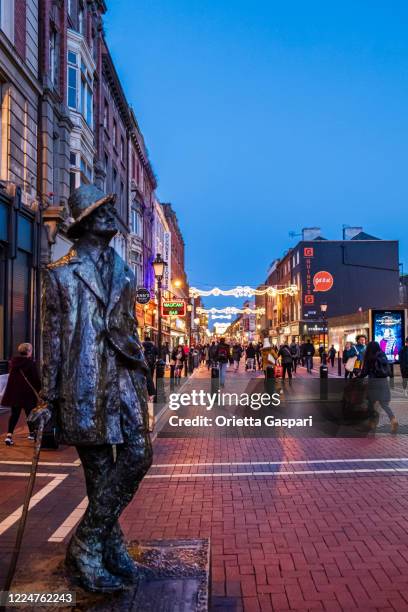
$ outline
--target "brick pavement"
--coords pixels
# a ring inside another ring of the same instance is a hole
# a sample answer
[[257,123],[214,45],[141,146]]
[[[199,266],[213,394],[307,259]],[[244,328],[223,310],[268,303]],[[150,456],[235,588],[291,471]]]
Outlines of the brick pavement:
[[[158,438],[155,443],[155,464],[123,517],[123,526],[129,538],[211,537],[212,609],[217,610],[408,610],[408,473],[385,472],[321,473],[325,465],[310,462],[343,459],[408,459],[408,437],[381,434],[366,438],[328,439],[195,437],[174,439]],[[59,451],[43,453],[41,461],[55,464],[52,468],[43,464],[39,470],[46,472],[68,473],[68,477],[30,512],[29,527],[20,566],[28,568],[33,555],[45,554],[59,546],[47,540],[82,500],[85,492],[80,468],[72,464],[76,458],[74,450],[65,447]],[[0,476],[3,493],[0,506],[0,521],[22,503],[22,478]],[[276,462],[273,468],[302,470],[305,466],[286,462],[307,461],[306,467],[312,474],[274,476],[245,474],[251,462]],[[28,461],[31,446],[19,428],[17,443],[13,449],[3,449],[1,461]],[[0,538],[1,551],[9,552],[16,528],[11,526]],[[0,471],[27,472],[27,465],[1,464]],[[376,465],[408,467],[408,463],[393,461]],[[358,462],[349,464],[353,470],[376,464]],[[36,485],[36,492],[48,481],[42,478]],[[212,472],[226,471],[222,477],[212,476]],[[4,553],[0,562],[0,571],[5,569]],[[239,467],[213,464],[241,463]],[[0,416],[0,424],[4,432],[4,416]],[[174,477],[181,469],[186,475]]]

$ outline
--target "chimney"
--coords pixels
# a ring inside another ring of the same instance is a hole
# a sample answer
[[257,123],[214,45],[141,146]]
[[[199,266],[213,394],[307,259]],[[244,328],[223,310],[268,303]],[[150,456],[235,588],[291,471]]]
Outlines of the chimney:
[[303,228],[302,231],[302,241],[311,241],[320,236],[321,234],[321,228],[317,227],[313,227],[311,228]]
[[363,227],[343,227],[343,240],[350,240],[355,236],[362,232],[363,231]]

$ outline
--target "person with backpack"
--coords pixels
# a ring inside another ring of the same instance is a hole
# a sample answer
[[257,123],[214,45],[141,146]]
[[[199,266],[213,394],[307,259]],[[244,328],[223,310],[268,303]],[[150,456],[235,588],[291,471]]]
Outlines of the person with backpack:
[[292,357],[293,371],[296,375],[297,367],[298,363],[300,359],[300,349],[299,344],[294,341],[296,340],[293,340],[289,347],[290,351]]
[[335,363],[335,357],[337,352],[333,344],[332,344],[328,352],[328,357],[331,364],[332,369],[333,368]]
[[400,349],[399,354],[399,362],[402,380],[404,396],[408,396],[408,341],[408,337],[406,337],[404,346]]
[[219,376],[220,386],[224,388],[225,382],[225,377],[229,359],[230,351],[230,346],[226,343],[225,338],[221,338],[219,343],[217,347],[216,360],[219,365]]
[[313,365],[313,357],[315,353],[315,349],[314,346],[310,340],[309,338],[304,344],[303,347],[303,352],[305,363],[307,370],[307,371],[310,375],[312,373]]
[[142,344],[144,352],[145,359],[149,367],[151,374],[152,379],[154,379],[154,374],[157,358],[158,360],[158,350],[154,343],[151,340],[150,336],[146,335],[145,340]]
[[390,419],[391,429],[391,433],[396,433],[398,429],[398,422],[390,406],[391,394],[388,378],[390,375],[390,369],[387,357],[380,347],[378,342],[372,341],[368,343],[364,352],[364,358],[359,378],[363,378],[368,377],[368,394],[367,392],[369,418],[377,422],[378,420],[378,414],[375,410],[375,403],[378,402]]
[[209,352],[208,350],[209,357],[208,370],[216,363],[217,353],[217,346],[214,340],[211,344],[209,347]]
[[285,379],[286,373],[288,374],[288,378],[292,380],[292,371],[293,361],[291,352],[289,347],[287,344],[283,344],[280,349],[278,355],[281,359],[282,367],[282,379]]
[[250,342],[247,347],[246,350],[246,369],[255,371],[256,370],[255,365],[255,360],[256,352],[252,342]]
[[[13,436],[14,430],[18,422],[22,410],[24,410],[27,418],[37,403],[37,398],[35,393],[40,391],[41,387],[41,383],[37,367],[32,357],[32,345],[28,343],[23,343],[18,346],[18,355],[12,358],[9,363],[10,371],[7,383],[2,400],[2,405],[11,407],[11,413],[8,425],[8,432],[4,442],[8,446],[14,445]],[[29,431],[28,440],[35,440],[34,428],[29,422]]]

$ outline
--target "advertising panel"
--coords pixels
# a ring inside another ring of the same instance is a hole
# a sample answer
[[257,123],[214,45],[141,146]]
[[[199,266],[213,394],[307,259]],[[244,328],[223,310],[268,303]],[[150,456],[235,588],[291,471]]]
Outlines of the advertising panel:
[[398,361],[398,354],[404,343],[405,329],[405,310],[371,310],[371,335],[372,339],[378,342],[386,355],[389,362],[394,363]]

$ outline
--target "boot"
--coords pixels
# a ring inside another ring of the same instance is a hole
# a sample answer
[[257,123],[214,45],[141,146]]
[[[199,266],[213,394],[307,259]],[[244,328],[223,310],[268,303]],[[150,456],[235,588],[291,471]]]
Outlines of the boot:
[[395,416],[393,417],[392,418],[390,423],[391,425],[391,433],[393,434],[397,433],[398,428],[399,424]]
[[153,571],[132,559],[126,547],[121,530],[117,522],[114,526],[110,535],[107,539],[104,548],[104,553],[103,557],[106,566],[112,574],[119,576],[128,584],[132,584],[142,577],[148,578],[153,576]]
[[124,586],[123,582],[118,577],[113,575],[104,567],[102,553],[102,545],[95,542],[83,542],[74,534],[69,544],[67,551],[65,563],[68,570],[72,578],[82,586],[85,590],[93,592],[111,592],[123,590]]

